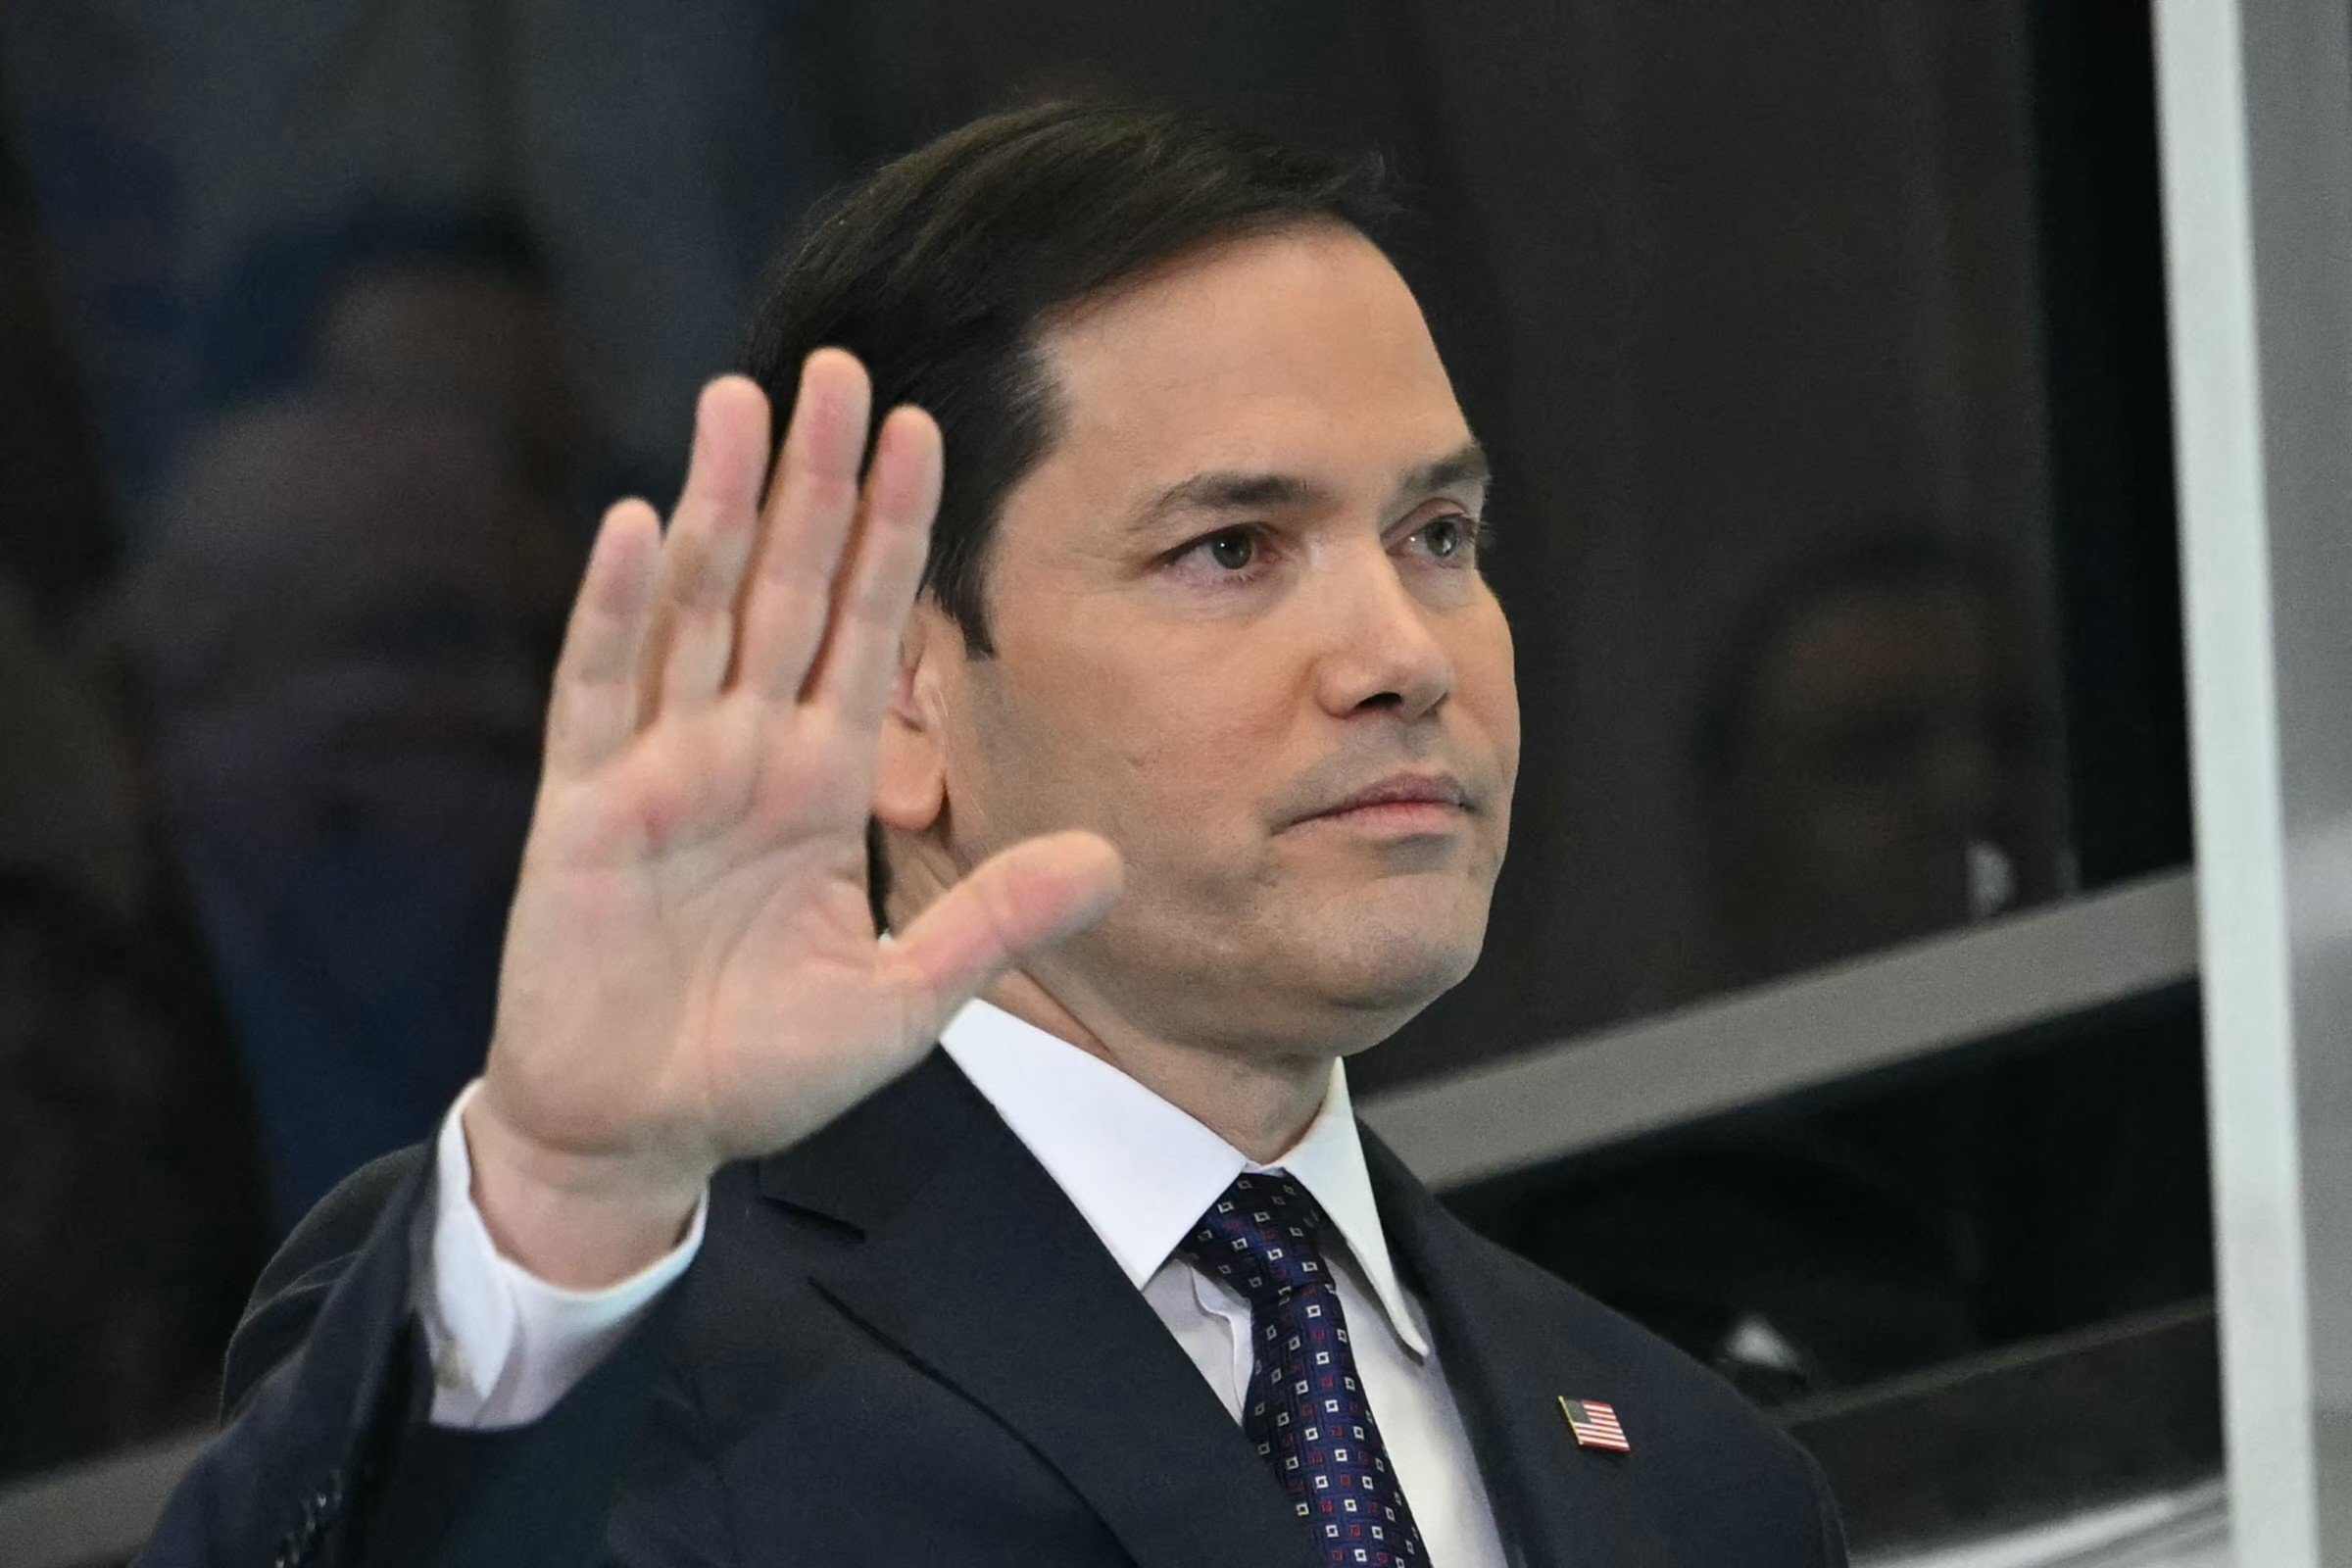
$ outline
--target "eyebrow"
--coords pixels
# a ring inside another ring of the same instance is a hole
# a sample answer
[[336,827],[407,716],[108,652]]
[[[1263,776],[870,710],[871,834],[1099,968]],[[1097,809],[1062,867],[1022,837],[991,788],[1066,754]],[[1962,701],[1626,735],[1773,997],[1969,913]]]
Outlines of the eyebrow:
[[1453,453],[1409,470],[1400,482],[1394,499],[1399,505],[1466,485],[1486,485],[1492,478],[1492,465],[1482,446],[1473,439]]
[[[1188,514],[1213,514],[1279,506],[1295,506],[1329,499],[1328,487],[1297,475],[1269,471],[1214,470],[1196,474],[1161,489],[1136,510],[1129,530],[1147,533],[1170,517]],[[1488,456],[1475,440],[1455,452],[1408,469],[1396,485],[1391,505],[1398,508],[1449,489],[1488,482],[1492,472]]]

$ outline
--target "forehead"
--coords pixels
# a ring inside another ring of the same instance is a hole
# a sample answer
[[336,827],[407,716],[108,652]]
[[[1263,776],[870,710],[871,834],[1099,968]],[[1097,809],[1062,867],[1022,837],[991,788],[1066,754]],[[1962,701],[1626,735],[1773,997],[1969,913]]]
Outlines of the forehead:
[[1379,249],[1350,229],[1329,223],[1227,242],[1187,257],[1080,310],[1046,331],[1041,341],[1062,415],[1060,438],[1023,487],[1045,497],[1077,490],[1092,507],[1115,503],[1208,470],[1254,469],[1386,492],[1401,470],[1461,448],[1469,433],[1416,301]]

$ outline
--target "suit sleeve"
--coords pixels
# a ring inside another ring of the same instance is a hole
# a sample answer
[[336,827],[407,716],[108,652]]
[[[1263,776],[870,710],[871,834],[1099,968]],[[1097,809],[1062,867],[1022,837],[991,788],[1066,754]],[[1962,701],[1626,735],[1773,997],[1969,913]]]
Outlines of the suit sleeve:
[[605,1360],[535,1423],[495,1431],[453,1431],[429,1424],[433,1386],[411,1301],[411,1233],[432,1197],[432,1161],[421,1148],[387,1156],[350,1177],[307,1218],[265,1271],[228,1353],[223,1389],[224,1427],[176,1489],[140,1562],[155,1568],[275,1568],[499,1564],[543,1568],[596,1561],[623,1447],[653,1382],[663,1311],[660,1305]]

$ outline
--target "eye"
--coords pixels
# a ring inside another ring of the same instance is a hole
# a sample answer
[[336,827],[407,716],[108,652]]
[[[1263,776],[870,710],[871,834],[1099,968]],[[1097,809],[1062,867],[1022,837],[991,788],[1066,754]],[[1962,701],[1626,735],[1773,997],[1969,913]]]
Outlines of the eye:
[[1412,536],[1433,559],[1445,561],[1475,556],[1482,529],[1479,523],[1463,514],[1447,514],[1430,519],[1415,530]]
[[1253,532],[1244,527],[1223,530],[1200,541],[1199,546],[1213,564],[1224,570],[1237,572],[1248,569],[1259,557],[1259,543]]
[[1266,524],[1237,524],[1200,535],[1161,558],[1161,568],[1200,592],[1235,591],[1260,583],[1270,571],[1278,570],[1287,557],[1283,542]]

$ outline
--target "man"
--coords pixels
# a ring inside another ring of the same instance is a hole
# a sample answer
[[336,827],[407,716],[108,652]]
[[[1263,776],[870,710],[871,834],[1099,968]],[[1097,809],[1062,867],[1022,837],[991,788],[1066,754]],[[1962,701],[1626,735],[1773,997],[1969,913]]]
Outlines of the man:
[[[799,1563],[1838,1564],[1843,1550],[1819,1472],[1707,1373],[1451,1220],[1349,1117],[1341,1057],[1378,1042],[1471,967],[1503,845],[1518,738],[1508,631],[1476,564],[1486,471],[1411,295],[1364,231],[1374,200],[1348,169],[1168,117],[1058,106],[981,122],[893,166],[813,227],[754,327],[751,370],[704,394],[689,478],[664,539],[643,502],[614,507],[594,549],[554,686],[542,786],[511,919],[490,1061],[433,1149],[369,1168],[320,1207],[267,1274],[227,1373],[232,1424],[174,1499],[152,1559]],[[764,396],[790,417],[770,470]]]

